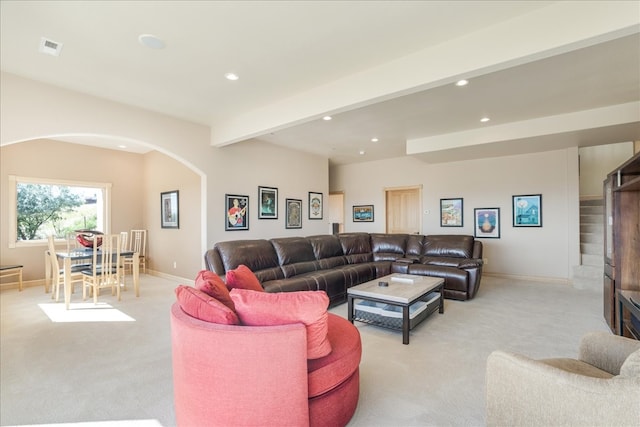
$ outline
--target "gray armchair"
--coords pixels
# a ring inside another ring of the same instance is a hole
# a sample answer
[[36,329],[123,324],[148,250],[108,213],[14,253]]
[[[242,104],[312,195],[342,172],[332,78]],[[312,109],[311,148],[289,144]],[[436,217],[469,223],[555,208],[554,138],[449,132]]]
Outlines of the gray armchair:
[[593,332],[584,336],[581,341],[578,359],[554,359],[534,360],[518,354],[502,351],[495,351],[488,357],[486,377],[487,426],[640,426],[640,342],[603,332]]

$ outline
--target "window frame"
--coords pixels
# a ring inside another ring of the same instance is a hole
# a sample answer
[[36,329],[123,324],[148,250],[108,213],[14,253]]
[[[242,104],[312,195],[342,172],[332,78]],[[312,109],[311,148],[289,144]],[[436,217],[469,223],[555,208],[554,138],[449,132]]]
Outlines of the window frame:
[[[9,225],[8,236],[8,248],[30,247],[43,246],[47,245],[46,239],[41,239],[25,241],[17,241],[17,187],[18,183],[29,184],[57,185],[59,186],[80,187],[101,188],[103,196],[103,212],[102,212],[104,232],[109,234],[111,227],[111,193],[112,183],[84,181],[80,181],[46,178],[26,177],[13,175],[9,175],[8,202]],[[62,241],[62,239],[57,239],[57,241]]]

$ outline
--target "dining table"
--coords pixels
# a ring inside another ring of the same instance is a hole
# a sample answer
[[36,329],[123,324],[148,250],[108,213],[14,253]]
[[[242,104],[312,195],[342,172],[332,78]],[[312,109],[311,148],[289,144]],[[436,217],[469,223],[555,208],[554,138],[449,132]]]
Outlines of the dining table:
[[[58,259],[63,261],[64,281],[64,292],[65,306],[67,310],[70,308],[72,284],[72,266],[74,261],[91,260],[93,257],[93,248],[79,248],[65,252],[56,252],[56,256]],[[133,258],[132,274],[135,293],[136,297],[139,297],[139,252],[127,251],[121,251],[119,256],[127,258]]]

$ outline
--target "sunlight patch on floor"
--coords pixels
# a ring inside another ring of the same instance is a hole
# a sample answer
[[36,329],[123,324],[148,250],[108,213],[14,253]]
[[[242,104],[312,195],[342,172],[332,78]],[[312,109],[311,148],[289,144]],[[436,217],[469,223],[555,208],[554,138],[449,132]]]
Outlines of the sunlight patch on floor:
[[65,303],[43,303],[38,305],[47,316],[55,323],[62,322],[130,322],[136,320],[117,309],[105,303],[100,303],[96,304],[92,303],[70,303],[70,310],[65,310]]
[[50,424],[26,425],[21,425],[21,427],[113,427],[121,427],[125,426],[142,427],[163,427],[156,419],[147,419],[145,420],[127,420],[109,421],[87,422],[70,423]]

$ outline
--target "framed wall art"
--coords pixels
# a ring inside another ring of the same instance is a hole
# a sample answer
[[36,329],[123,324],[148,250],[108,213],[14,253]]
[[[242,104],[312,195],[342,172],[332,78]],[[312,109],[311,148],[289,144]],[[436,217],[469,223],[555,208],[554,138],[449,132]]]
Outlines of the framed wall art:
[[323,193],[309,192],[309,201],[308,199],[309,207],[309,220],[319,220],[323,219]]
[[536,194],[532,195],[516,195],[512,196],[513,227],[542,227],[542,198],[541,194]]
[[259,210],[258,219],[278,219],[278,189],[271,187],[265,187],[259,186],[258,189]]
[[441,227],[463,227],[463,198],[452,198],[450,199],[440,199],[440,215]]
[[353,222],[374,222],[374,205],[353,205]]
[[474,236],[477,238],[500,238],[500,208],[476,208],[474,211],[474,232],[475,230]]
[[176,189],[175,191],[163,192],[161,194],[161,228],[179,228],[179,193]]
[[225,194],[225,231],[245,230],[249,230],[249,196],[241,195],[237,195]]
[[286,215],[285,228],[289,229],[302,228],[302,200],[298,199],[286,199]]

